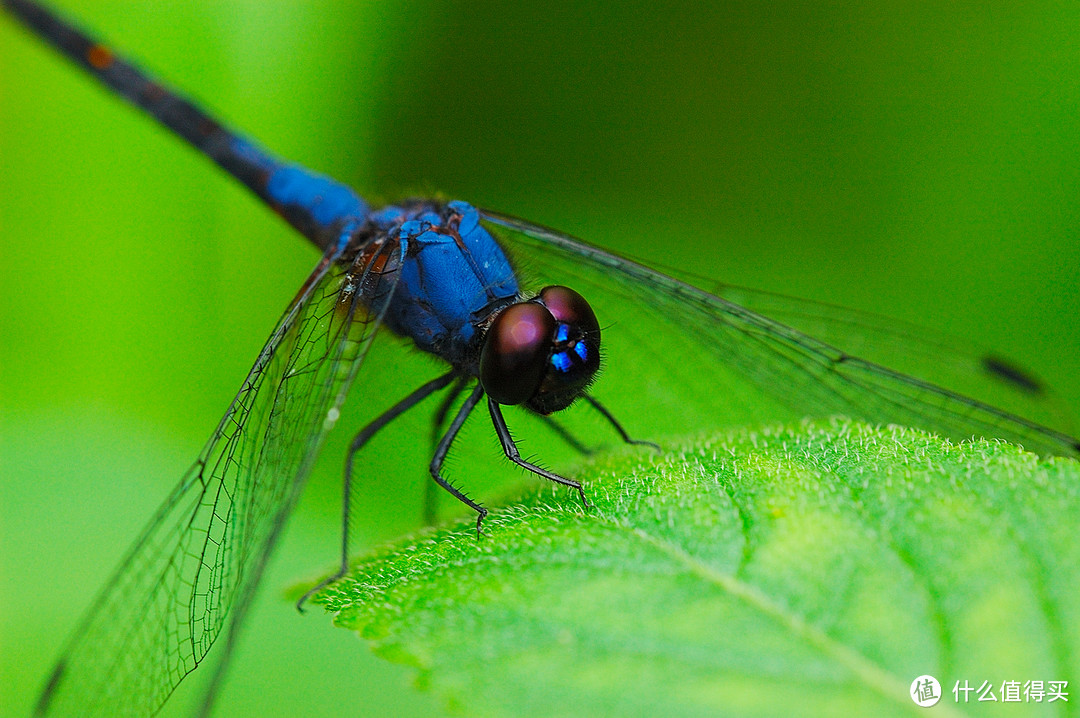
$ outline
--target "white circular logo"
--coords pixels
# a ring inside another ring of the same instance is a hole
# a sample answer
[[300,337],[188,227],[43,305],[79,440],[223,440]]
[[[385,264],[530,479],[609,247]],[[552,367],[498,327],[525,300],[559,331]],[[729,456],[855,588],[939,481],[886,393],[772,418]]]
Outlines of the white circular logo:
[[912,681],[910,687],[909,694],[916,705],[923,707],[929,707],[935,705],[941,699],[941,686],[937,679],[931,675],[921,675]]

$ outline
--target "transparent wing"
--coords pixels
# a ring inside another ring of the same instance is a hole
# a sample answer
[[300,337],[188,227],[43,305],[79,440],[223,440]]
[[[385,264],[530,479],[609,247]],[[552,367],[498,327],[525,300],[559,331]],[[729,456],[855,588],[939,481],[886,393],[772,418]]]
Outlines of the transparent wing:
[[[61,716],[147,716],[158,710],[182,679],[199,665],[225,626],[240,619],[254,590],[268,554],[363,359],[397,279],[397,273],[367,274],[368,269],[348,267],[328,252],[285,313],[207,445],[114,574],[72,638],[39,704],[39,713]],[[378,281],[365,304],[358,300],[359,288],[372,286]]]
[[[760,308],[782,310],[811,329],[828,326],[844,346],[824,342],[789,325],[727,299],[555,231],[492,212],[484,212],[490,228],[509,247],[527,284],[561,283],[574,288],[590,301],[603,327],[604,366],[594,392],[620,416],[635,417],[627,428],[641,433],[640,423],[659,416],[668,430],[686,433],[722,426],[842,416],[873,423],[892,423],[925,429],[955,439],[1002,438],[1041,454],[1080,455],[1080,444],[1072,437],[974,398],[863,358],[855,352],[890,334],[884,331],[871,332],[865,344],[860,344],[858,322],[838,332],[840,322],[805,322],[806,316],[821,317],[821,312],[800,312],[791,301],[770,297]],[[886,353],[905,371],[919,366],[919,351],[933,355],[933,343],[890,341]],[[937,376],[964,376],[965,369],[937,372]],[[986,384],[975,381],[976,392]],[[763,292],[751,298],[765,299]]]
[[848,308],[728,285],[713,287],[691,279],[691,283],[748,309],[771,318],[848,353],[948,389],[1065,433],[1075,434],[1076,418],[1070,407],[1045,381],[999,354],[916,325]]

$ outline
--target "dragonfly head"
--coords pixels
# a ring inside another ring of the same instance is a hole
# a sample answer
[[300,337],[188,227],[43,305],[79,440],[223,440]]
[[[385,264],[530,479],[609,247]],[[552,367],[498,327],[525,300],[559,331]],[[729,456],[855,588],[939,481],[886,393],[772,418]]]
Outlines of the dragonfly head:
[[525,404],[529,409],[545,415],[567,408],[592,383],[600,362],[600,328],[592,308],[580,294],[563,286],[546,286],[534,299],[510,305],[498,314],[486,332],[480,359],[480,380],[486,393],[498,403],[509,405]]

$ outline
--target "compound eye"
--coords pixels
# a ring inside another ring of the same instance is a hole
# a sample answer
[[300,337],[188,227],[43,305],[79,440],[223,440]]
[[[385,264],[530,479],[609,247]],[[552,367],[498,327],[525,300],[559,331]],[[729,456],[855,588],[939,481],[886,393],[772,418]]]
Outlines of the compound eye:
[[584,335],[599,335],[599,325],[594,312],[588,302],[579,294],[573,290],[563,286],[555,285],[543,288],[538,296],[541,301],[558,321],[575,327]]
[[531,302],[512,305],[498,315],[488,330],[480,357],[480,381],[486,393],[499,404],[516,405],[525,402],[534,396],[542,380],[551,351],[557,323],[551,312],[540,304]]

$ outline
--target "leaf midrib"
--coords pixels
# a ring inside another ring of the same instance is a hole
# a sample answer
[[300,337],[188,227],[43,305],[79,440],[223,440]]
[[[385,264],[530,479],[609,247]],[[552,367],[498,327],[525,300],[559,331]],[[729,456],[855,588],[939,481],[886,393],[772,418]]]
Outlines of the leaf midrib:
[[[919,710],[907,697],[907,683],[852,648],[835,640],[825,632],[809,624],[801,617],[770,598],[755,587],[730,575],[718,571],[667,540],[654,536],[640,527],[631,528],[631,534],[686,568],[692,574],[724,591],[784,626],[794,634],[800,637],[846,668],[866,686],[885,698],[920,716]],[[937,712],[941,715],[963,717],[963,713],[947,703],[939,703]]]

